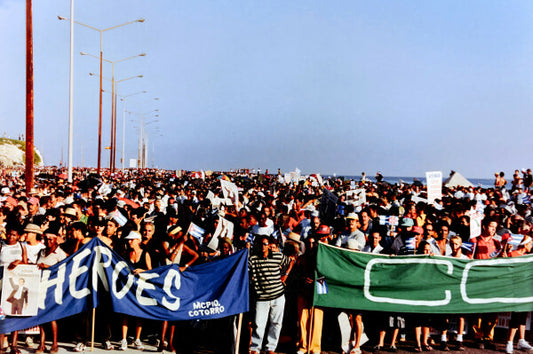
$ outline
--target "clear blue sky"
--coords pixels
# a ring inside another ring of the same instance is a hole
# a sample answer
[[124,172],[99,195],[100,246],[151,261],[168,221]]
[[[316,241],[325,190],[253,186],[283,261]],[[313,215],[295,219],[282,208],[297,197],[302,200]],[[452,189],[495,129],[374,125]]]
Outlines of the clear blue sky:
[[[225,170],[238,167],[288,171],[298,167],[305,173],[372,174],[379,170],[386,175],[420,176],[429,170],[456,170],[468,177],[491,178],[493,172],[502,170],[510,174],[516,168],[533,167],[531,128],[533,109],[533,1],[445,0],[419,1],[315,1],[309,0],[279,1],[75,0],[75,19],[102,29],[142,17],[147,20],[104,33],[104,57],[112,61],[145,52],[147,56],[116,64],[115,77],[121,79],[141,74],[145,77],[119,83],[119,94],[126,95],[145,90],[149,93],[130,97],[126,128],[126,159],[137,157],[138,113],[159,109],[159,122],[149,125],[149,165],[172,169],[202,169]],[[62,156],[67,159],[69,23],[57,20],[57,15],[69,16],[70,0],[34,0],[35,142],[48,164],[58,164]],[[2,76],[0,87],[0,131],[13,138],[24,132],[25,106],[25,0],[0,0],[0,45]],[[75,31],[74,164],[96,165],[98,104],[98,80],[87,74],[99,72],[98,60],[78,54],[82,51],[99,54],[99,33],[77,25]],[[104,92],[103,145],[109,145],[110,95]],[[118,159],[122,144],[122,104],[119,108]],[[103,150],[103,166],[108,164],[108,150]],[[111,76],[110,64],[104,66],[104,76]],[[109,93],[110,85],[104,81],[104,89]]]

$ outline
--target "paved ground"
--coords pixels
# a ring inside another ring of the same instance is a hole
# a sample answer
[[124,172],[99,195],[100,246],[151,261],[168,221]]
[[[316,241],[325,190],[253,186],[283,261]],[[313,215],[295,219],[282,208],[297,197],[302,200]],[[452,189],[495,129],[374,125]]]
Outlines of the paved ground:
[[[486,349],[482,350],[475,348],[474,342],[469,341],[465,341],[465,351],[460,352],[452,350],[448,352],[443,352],[436,349],[431,352],[434,353],[462,353],[466,354],[473,353],[500,353],[505,352],[505,345],[502,343],[497,343],[497,346],[495,350]],[[414,352],[412,342],[407,341],[399,343],[397,353],[401,354]],[[59,343],[59,353],[74,353],[74,343]],[[195,350],[194,353],[201,354],[205,354],[214,353],[214,348],[205,347],[200,344]],[[38,345],[34,345],[34,348],[28,348],[25,344],[21,342],[19,348],[22,353],[34,353]],[[150,352],[157,353],[157,347],[148,343],[144,343],[146,348],[145,348],[144,352]],[[94,353],[104,353],[108,354],[111,352],[102,348],[99,344],[95,344]],[[363,353],[372,353],[372,346],[363,346]],[[126,353],[140,353],[140,351],[130,347]],[[337,353],[330,351],[324,351],[323,354],[337,354]],[[515,350],[515,354],[527,353],[526,352]],[[85,352],[89,352],[92,350],[88,347]],[[117,346],[118,348],[118,342],[111,342]],[[47,348],[49,349],[51,343],[47,343]],[[389,353],[385,350],[380,353]],[[285,353],[288,354],[294,354],[292,353]]]

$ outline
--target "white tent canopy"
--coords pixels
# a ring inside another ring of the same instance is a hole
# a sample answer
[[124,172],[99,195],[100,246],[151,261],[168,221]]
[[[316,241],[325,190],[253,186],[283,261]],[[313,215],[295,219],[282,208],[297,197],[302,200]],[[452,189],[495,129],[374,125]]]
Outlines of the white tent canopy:
[[462,186],[463,187],[471,187],[474,185],[463,176],[460,173],[453,171],[449,178],[448,178],[443,182],[444,186],[449,188],[454,187]]

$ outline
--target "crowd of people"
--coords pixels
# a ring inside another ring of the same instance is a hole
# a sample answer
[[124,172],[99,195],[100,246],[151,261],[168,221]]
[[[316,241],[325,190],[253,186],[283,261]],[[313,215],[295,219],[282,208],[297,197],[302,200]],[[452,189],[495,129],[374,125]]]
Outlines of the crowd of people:
[[[0,172],[0,265],[12,269],[21,264],[34,264],[43,269],[63,261],[92,239],[98,238],[124,258],[136,274],[167,264],[177,264],[183,273],[193,266],[227,256],[240,249],[249,249],[251,308],[245,319],[246,352],[274,354],[282,335],[292,339],[297,354],[320,354],[326,317],[335,317],[340,332],[339,353],[357,354],[368,337],[375,342],[375,351],[384,350],[387,333],[391,335],[387,349],[394,351],[402,335],[414,335],[415,351],[430,351],[435,344],[430,337],[430,327],[441,333],[436,342],[440,350],[451,350],[450,321],[457,324],[453,349],[464,350],[465,316],[455,316],[376,313],[318,308],[313,306],[317,246],[319,242],[362,252],[393,255],[420,254],[479,259],[522,256],[532,252],[533,216],[529,199],[532,185],[531,170],[515,171],[512,183],[506,183],[503,172],[495,174],[494,188],[470,187],[443,188],[443,197],[428,204],[426,189],[420,184],[388,184],[381,175],[372,183],[365,175],[357,181],[315,176],[299,177],[244,171],[201,174],[159,170],[129,170],[97,174],[88,169],[75,169],[72,183],[67,182],[64,172],[58,169],[42,169],[36,176],[35,187],[27,194],[21,170],[5,169]],[[126,350],[131,346],[143,350],[143,320],[120,315],[120,332],[108,314],[111,309],[104,307],[97,310],[104,314],[100,337],[104,348],[114,350],[111,338],[120,339],[117,349]],[[484,314],[469,320],[480,348],[493,346],[494,332],[498,314]],[[507,339],[506,352],[512,354],[517,331],[519,335],[517,348],[527,350],[533,349],[525,339],[525,327],[528,313],[512,313]],[[158,350],[175,352],[180,335],[174,333],[177,323],[165,322],[155,325],[159,340]],[[235,343],[232,339],[234,322],[232,318],[217,324],[221,341],[216,351],[229,353]],[[234,225],[232,234],[220,239],[216,250],[207,247],[221,219],[229,220]],[[41,337],[37,352],[45,352],[45,334],[51,327],[52,337],[51,353],[58,352],[57,337],[62,327],[54,321],[41,329]],[[231,181],[239,188],[238,202],[232,202],[223,195],[220,180]],[[471,235],[470,217],[476,211],[484,214],[480,235]],[[74,350],[83,351],[88,340],[87,334],[80,328]],[[206,231],[201,241],[188,232],[192,223]],[[18,353],[18,337],[15,331],[11,336],[11,352]],[[395,216],[400,222],[396,225],[385,224],[380,216]],[[510,235],[523,235],[518,244],[509,243]],[[130,327],[134,327],[132,344],[128,339]],[[335,198],[331,209],[331,198],[324,198],[326,191]],[[353,189],[365,192],[353,199]],[[87,314],[79,314],[80,323],[86,322]],[[0,338],[3,351],[4,339]]]

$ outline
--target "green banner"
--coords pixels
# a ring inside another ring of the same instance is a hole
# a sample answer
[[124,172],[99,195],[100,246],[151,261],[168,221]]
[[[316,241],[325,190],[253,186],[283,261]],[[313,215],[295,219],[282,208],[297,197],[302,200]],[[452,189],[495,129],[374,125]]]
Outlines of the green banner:
[[317,263],[317,274],[314,301],[315,306],[362,310],[419,313],[477,313],[514,311],[519,312],[533,311],[533,255],[513,258],[500,258],[485,260],[463,260],[449,257],[433,256],[387,256],[358,252],[327,245],[321,243],[318,248]]

